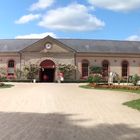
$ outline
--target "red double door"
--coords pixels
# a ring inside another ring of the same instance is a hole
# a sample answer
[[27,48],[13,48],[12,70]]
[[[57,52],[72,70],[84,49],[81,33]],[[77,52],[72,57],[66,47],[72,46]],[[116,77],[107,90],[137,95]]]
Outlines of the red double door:
[[41,61],[40,68],[41,66],[40,71],[40,81],[43,82],[54,82],[55,78],[55,71],[56,67],[55,63],[51,60],[47,60],[49,59],[45,60],[42,62]]

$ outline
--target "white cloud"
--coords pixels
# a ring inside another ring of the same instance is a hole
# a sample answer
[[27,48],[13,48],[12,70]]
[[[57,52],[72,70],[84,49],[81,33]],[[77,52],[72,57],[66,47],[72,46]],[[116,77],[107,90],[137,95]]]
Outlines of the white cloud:
[[65,7],[59,8],[54,10],[50,10],[47,14],[43,16],[42,21],[39,22],[39,25],[46,28],[53,29],[61,30],[66,31],[92,31],[101,28],[105,26],[105,23],[99,19],[95,16],[89,13],[89,9],[85,6],[80,4],[72,4]]
[[17,39],[40,39],[45,37],[49,35],[50,36],[56,38],[57,37],[56,34],[55,34],[51,32],[45,32],[47,33],[35,34],[21,35],[14,37]]
[[95,6],[102,8],[108,9],[114,11],[121,11],[125,12],[133,10],[140,8],[140,0],[88,0],[88,2]]
[[25,15],[20,18],[16,21],[14,22],[17,24],[24,24],[29,22],[40,18],[40,15],[38,14],[33,15],[35,14],[27,14],[29,15]]
[[42,9],[44,9],[50,6],[54,3],[55,0],[37,0],[39,1],[31,5],[30,10],[32,11]]
[[140,41],[140,36],[136,35],[131,35],[133,36],[129,36],[126,40],[133,41]]

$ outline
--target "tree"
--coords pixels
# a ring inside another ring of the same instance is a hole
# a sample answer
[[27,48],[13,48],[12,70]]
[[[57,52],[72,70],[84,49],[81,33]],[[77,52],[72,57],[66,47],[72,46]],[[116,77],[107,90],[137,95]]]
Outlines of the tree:
[[71,77],[74,70],[76,70],[76,67],[70,64],[59,64],[58,67],[59,71],[63,73],[64,75],[65,80],[66,79],[70,79],[70,77]]
[[0,82],[5,81],[7,77],[7,71],[5,67],[0,67]]
[[26,66],[25,65],[24,70],[25,74],[27,79],[36,79],[38,75],[39,69],[38,65],[34,64],[30,64]]

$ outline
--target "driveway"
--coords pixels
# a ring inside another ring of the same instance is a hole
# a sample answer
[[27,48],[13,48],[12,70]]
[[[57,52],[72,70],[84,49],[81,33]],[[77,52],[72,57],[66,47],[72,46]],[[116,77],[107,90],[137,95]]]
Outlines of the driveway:
[[122,103],[131,100],[135,99],[140,98],[140,95],[136,94],[132,94],[113,91],[95,90],[85,89],[79,88],[79,84],[43,84],[15,83],[15,87],[8,89],[0,89],[0,140],[140,140],[140,112],[127,107],[122,105]]

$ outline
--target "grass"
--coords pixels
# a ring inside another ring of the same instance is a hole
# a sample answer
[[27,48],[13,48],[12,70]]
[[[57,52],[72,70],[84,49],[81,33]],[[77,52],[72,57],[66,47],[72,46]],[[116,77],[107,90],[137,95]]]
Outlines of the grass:
[[0,89],[6,88],[10,88],[14,86],[14,85],[9,84],[5,84],[1,86],[0,85]]
[[80,85],[79,87],[87,89],[96,89],[93,87],[91,87],[87,85]]
[[102,88],[95,88],[88,85],[82,85],[79,87],[87,89],[92,89],[105,90],[118,91],[127,92],[140,94],[140,90],[132,90],[122,89],[118,88],[120,89],[116,89]]
[[[118,91],[127,92],[131,93],[135,93],[140,94],[140,90],[134,90],[120,89],[111,89],[101,88],[97,88],[91,87],[88,85],[83,85],[79,87],[87,89],[92,89],[105,90]],[[136,109],[140,111],[140,99],[137,100],[129,101],[122,104],[125,105],[134,109]]]
[[136,109],[140,111],[140,99],[137,100],[129,101],[122,104],[125,105],[132,108]]

